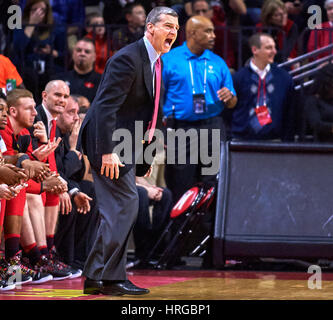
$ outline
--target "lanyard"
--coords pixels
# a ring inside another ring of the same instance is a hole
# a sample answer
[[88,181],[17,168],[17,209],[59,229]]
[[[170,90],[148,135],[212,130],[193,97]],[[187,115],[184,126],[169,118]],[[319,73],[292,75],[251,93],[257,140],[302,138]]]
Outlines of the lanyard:
[[[194,84],[194,80],[192,66],[190,61],[189,59],[189,64],[191,79],[192,89],[192,93],[195,94]],[[206,91],[207,75],[207,61],[205,58],[205,63],[204,80],[204,85],[203,92],[205,95]]]
[[257,103],[256,108],[258,108],[260,104],[260,97],[261,81],[263,84],[263,105],[266,106],[266,89],[265,76],[262,81],[259,75],[258,91],[257,99]]

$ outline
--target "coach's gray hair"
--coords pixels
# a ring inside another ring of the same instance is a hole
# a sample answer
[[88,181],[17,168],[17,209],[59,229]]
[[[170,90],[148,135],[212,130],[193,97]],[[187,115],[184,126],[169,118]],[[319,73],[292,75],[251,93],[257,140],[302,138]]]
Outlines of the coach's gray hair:
[[162,14],[169,15],[173,16],[178,18],[178,15],[176,11],[171,8],[162,6],[158,6],[158,7],[153,8],[149,13],[146,19],[145,30],[148,23],[150,23],[155,24],[160,21],[160,17]]

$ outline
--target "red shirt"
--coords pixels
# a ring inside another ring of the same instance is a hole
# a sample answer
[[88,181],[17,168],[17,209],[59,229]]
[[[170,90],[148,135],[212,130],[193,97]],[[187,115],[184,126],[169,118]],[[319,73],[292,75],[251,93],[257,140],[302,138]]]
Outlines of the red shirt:
[[[318,29],[315,29],[311,31],[308,42],[308,52],[324,47],[332,43],[333,41],[333,28],[330,23],[331,22],[325,22],[319,26]],[[333,53],[333,49],[317,55],[315,59],[318,59],[326,56],[332,53]],[[322,30],[320,29],[330,28],[332,30]],[[330,43],[330,32],[332,41]]]
[[4,155],[14,155],[18,153],[26,153],[32,161],[34,158],[32,155],[33,149],[32,144],[32,140],[29,131],[25,128],[24,128],[20,131],[18,135],[14,135],[13,129],[9,118],[7,118],[7,125],[4,130],[0,130],[0,133],[6,145],[8,151],[4,152]]
[[96,56],[95,67],[95,71],[101,74],[104,72],[104,69],[107,61],[109,57],[111,57],[113,54],[111,42],[111,39],[109,45],[109,49],[108,46],[107,37],[105,36],[102,38],[95,36],[95,39],[93,32],[91,32],[86,35],[86,37],[91,39],[94,40],[95,44]]
[[[282,50],[283,49],[284,37],[284,32],[285,34],[286,39],[288,42],[288,36],[290,36],[290,34],[291,30],[294,25],[294,22],[288,18],[287,23],[283,28],[282,31],[278,31],[276,35],[276,44],[278,48],[278,50]],[[288,58],[293,58],[297,57],[297,41],[295,41],[295,44],[289,54]],[[261,22],[255,25],[257,27],[259,31],[262,31],[263,28],[267,28],[269,26],[264,26]],[[290,41],[294,41],[295,39],[290,38]]]

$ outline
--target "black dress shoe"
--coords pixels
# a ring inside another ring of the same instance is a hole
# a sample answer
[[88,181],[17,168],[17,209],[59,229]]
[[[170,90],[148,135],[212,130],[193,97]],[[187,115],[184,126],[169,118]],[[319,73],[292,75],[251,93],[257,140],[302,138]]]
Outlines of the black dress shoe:
[[124,294],[131,295],[141,295],[149,293],[148,289],[138,287],[128,280],[122,281],[113,281],[103,280],[103,287],[101,291],[103,294],[108,295],[126,295]]
[[84,289],[83,293],[86,294],[97,294],[102,293],[103,283],[102,281],[94,280],[87,278],[86,279],[84,283]]

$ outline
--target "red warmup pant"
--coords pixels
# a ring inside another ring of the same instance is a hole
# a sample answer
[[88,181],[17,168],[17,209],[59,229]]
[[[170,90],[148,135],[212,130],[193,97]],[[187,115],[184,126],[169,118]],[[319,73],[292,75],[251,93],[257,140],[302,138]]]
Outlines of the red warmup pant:
[[[26,193],[39,194],[40,194],[41,184],[29,179],[28,183],[28,187],[21,190],[19,194],[14,198],[6,201],[5,211],[5,215],[9,216],[12,215],[23,216],[25,203],[26,199]],[[42,194],[44,205],[45,206],[56,206],[59,202],[59,196],[57,195],[52,194],[43,192],[45,193]]]
[[26,199],[26,188],[23,188],[15,198],[6,201],[5,214],[7,216],[12,216],[10,215],[19,216],[23,216],[25,203]]
[[48,206],[52,207],[53,206],[57,206],[59,203],[59,196],[57,194],[53,194],[48,192],[43,192],[42,194],[42,198],[44,206],[44,207],[48,207]]

